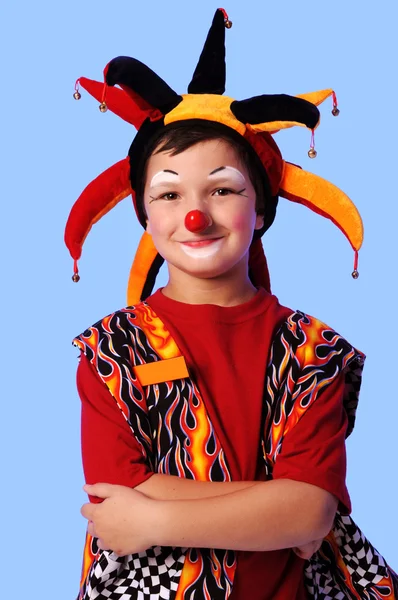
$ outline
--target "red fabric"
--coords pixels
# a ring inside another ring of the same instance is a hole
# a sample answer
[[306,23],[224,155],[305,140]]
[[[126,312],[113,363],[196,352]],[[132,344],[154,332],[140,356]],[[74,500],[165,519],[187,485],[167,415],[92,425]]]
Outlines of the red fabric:
[[279,305],[276,298],[261,288],[253,299],[239,306],[223,307],[210,304],[194,305],[174,301],[164,296],[160,289],[146,301],[164,322],[185,357],[190,374],[198,385],[214,428],[224,450],[233,479],[252,481],[256,475],[260,435],[263,390],[266,364],[273,335],[278,324],[287,318],[291,311]]
[[283,176],[284,164],[280,150],[272,136],[267,132],[259,132],[255,133],[251,131],[249,126],[246,130],[244,136],[253,147],[260,159],[266,171],[271,190],[271,195],[275,196],[279,194],[279,187]]
[[155,110],[148,106],[148,108],[143,105],[143,102],[137,94],[137,98],[132,98],[123,90],[119,88],[107,86],[105,99],[103,98],[104,88],[104,82],[98,82],[81,76],[79,80],[80,85],[94,97],[100,104],[104,99],[108,109],[139,130],[142,124],[149,115],[150,110]]
[[[337,496],[340,502],[339,508],[345,515],[351,511],[351,503],[345,484],[346,463],[345,442],[345,434],[347,426],[347,417],[342,405],[342,398],[344,387],[344,376],[342,375],[333,384],[329,386],[304,415],[300,421],[284,440],[282,450],[275,463],[273,474],[274,479],[285,478],[309,483],[322,488]],[[231,600],[243,600],[250,597],[251,600],[305,600],[307,596],[303,580],[303,571],[304,561],[290,550],[282,550],[273,552],[255,553],[243,552],[239,553],[237,570]],[[256,479],[260,480],[264,479],[260,464]]]
[[79,260],[82,250],[82,246],[92,226],[98,219],[109,211],[119,202],[128,196],[132,191],[130,181],[130,167],[129,158],[127,157],[110,167],[88,184],[74,204],[69,215],[66,225],[64,237],[65,243],[73,259]]
[[[292,311],[279,305],[275,297],[260,289],[253,299],[241,306],[223,307],[212,305],[188,305],[168,299],[158,290],[147,302],[166,324],[184,355],[191,375],[197,382],[213,425],[223,447],[233,480],[264,480],[264,469],[258,459],[262,399],[265,369],[271,342],[276,329]],[[326,389],[287,436],[275,465],[274,477],[295,479],[316,485],[336,495],[346,512],[350,511],[350,502],[345,483],[345,435],[347,419],[342,406],[343,378],[341,377]],[[151,475],[145,464],[139,447],[115,402],[83,356],[78,371],[78,388],[83,402],[82,425],[82,444],[85,475],[88,482],[105,481],[133,487],[144,481]],[[238,552],[238,564],[231,600],[304,600],[306,596],[303,580],[303,561],[290,550],[271,552]]]
[[[81,424],[82,432],[82,453],[85,482],[91,484],[103,482],[134,487],[145,481],[153,474],[146,465],[139,445],[132,433],[121,411],[106,386],[101,380],[86,357],[82,354],[77,371],[77,385],[82,404]],[[94,497],[90,497],[91,502],[99,501]]]
[[[233,480],[264,480],[264,469],[258,459],[262,402],[265,370],[271,342],[278,327],[292,312],[280,305],[275,297],[260,289],[252,300],[242,305],[227,308],[210,305],[190,305],[170,300],[158,290],[147,302],[164,322],[176,341],[186,360],[189,371],[198,384],[211,420],[224,450]],[[342,404],[344,382],[342,376],[322,394],[284,441],[283,448],[275,464],[274,477],[289,478],[314,484],[334,494],[350,511],[350,502],[345,483],[346,456],[345,451],[345,436],[347,420]],[[268,552],[238,552],[238,565],[231,600],[303,600],[307,597],[303,582],[303,561],[290,550]]]

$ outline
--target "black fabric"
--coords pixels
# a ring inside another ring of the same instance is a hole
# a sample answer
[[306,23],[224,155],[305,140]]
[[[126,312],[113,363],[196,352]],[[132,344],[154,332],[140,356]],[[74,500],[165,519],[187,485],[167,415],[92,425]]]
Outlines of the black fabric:
[[256,124],[278,121],[291,121],[301,123],[312,129],[318,124],[320,114],[318,108],[313,104],[303,99],[283,94],[278,95],[262,95],[241,101],[233,101],[231,104],[231,110],[237,119],[243,123]]
[[222,95],[225,91],[226,70],[225,57],[225,31],[224,16],[221,10],[217,9],[205,43],[191,82],[188,87],[188,93],[193,94],[217,94]]
[[159,109],[165,115],[178,105],[182,101],[182,97],[169,87],[168,84],[147,66],[136,59],[122,56],[114,59],[109,63],[106,75],[106,83],[111,86],[118,84],[125,85],[138,94],[153,107]]
[[140,300],[143,301],[150,296],[153,290],[154,285],[159,271],[164,262],[164,258],[158,253],[152,264],[148,272],[147,278],[142,291],[141,295]]
[[[144,122],[134,138],[129,150],[128,154],[130,162],[130,179],[132,188],[136,193],[139,182],[138,174],[142,175],[143,161],[144,157],[148,156],[147,147],[153,139],[154,141],[164,129],[164,120],[152,121],[148,118]],[[140,222],[145,228],[145,216],[142,210],[139,213]]]

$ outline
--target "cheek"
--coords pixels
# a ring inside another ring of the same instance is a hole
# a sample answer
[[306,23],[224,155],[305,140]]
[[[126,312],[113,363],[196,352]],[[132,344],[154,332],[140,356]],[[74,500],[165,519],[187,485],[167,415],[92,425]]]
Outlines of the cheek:
[[240,211],[235,213],[231,215],[230,224],[232,229],[238,233],[242,232],[246,232],[248,230],[253,230],[255,222],[255,213],[251,214],[251,212],[248,207],[246,212]]
[[169,235],[175,228],[176,222],[176,216],[173,211],[167,210],[150,210],[148,216],[148,226],[147,231],[154,237],[160,237]]
[[255,203],[255,196],[254,195],[247,198],[242,197],[240,198],[235,198],[228,204],[227,216],[224,212],[224,219],[226,215],[225,225],[233,231],[240,233],[252,232],[254,229],[256,220]]
[[244,215],[237,215],[231,218],[231,225],[233,229],[234,230],[238,232],[244,231],[247,227],[247,218],[244,217]]

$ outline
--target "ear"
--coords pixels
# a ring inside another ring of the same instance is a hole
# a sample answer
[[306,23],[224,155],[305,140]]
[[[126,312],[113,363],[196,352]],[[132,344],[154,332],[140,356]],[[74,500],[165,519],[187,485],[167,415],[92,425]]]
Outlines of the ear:
[[257,213],[256,216],[255,226],[254,228],[255,230],[259,230],[263,228],[264,226],[264,215],[262,214]]
[[148,219],[146,219],[146,232],[150,235],[152,235],[151,228],[150,224]]

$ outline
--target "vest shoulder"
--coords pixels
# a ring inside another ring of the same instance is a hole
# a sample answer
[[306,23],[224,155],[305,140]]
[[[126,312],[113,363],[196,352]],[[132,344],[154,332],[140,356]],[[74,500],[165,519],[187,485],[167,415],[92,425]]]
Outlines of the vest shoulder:
[[[283,412],[289,415],[286,427],[291,428],[327,387],[337,380],[340,374],[344,374],[342,402],[348,417],[346,436],[350,435],[354,427],[362,376],[365,355],[353,346],[333,329],[318,319],[300,311],[294,311],[282,325],[273,340],[267,372],[267,388],[272,398],[278,398],[280,403],[285,407]],[[281,408],[277,414],[281,415]],[[284,434],[288,431],[285,427]]]
[[282,324],[274,339],[276,344],[281,343],[285,348],[288,346],[291,353],[299,357],[302,368],[308,364],[314,365],[320,362],[323,363],[335,358],[349,357],[349,360],[353,360],[362,365],[365,360],[365,355],[353,346],[350,342],[331,327],[319,319],[299,310],[296,310],[290,314]]
[[142,316],[152,311],[144,301],[136,305],[124,307],[100,319],[76,336],[73,340],[73,344],[81,349],[85,342],[88,338],[92,339],[94,337],[98,341],[103,335],[118,337],[133,329],[140,328],[140,322],[142,322]]

